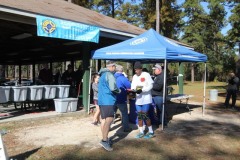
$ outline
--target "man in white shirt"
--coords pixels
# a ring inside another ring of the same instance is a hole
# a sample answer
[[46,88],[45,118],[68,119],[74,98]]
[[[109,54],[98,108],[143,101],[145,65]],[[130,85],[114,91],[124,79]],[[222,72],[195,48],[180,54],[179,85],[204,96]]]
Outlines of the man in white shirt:
[[[135,73],[136,73],[133,77],[131,87],[132,90],[136,92],[136,103],[135,101],[136,109],[138,114],[138,118],[139,134],[136,135],[136,138],[140,138],[145,137],[143,138],[148,139],[154,137],[154,135],[152,127],[150,118],[148,117],[148,113],[150,106],[152,103],[151,88],[152,90],[153,85],[153,81],[149,73],[145,72],[142,71],[142,65],[138,60],[134,65]],[[144,134],[143,125],[143,121],[146,121],[146,123],[148,127],[148,132],[145,136]]]

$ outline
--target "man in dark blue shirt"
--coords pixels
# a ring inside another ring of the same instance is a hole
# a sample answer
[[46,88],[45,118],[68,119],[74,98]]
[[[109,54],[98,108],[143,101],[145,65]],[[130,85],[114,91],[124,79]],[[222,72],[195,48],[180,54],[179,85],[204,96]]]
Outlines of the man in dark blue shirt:
[[129,80],[124,76],[123,71],[123,67],[121,65],[117,65],[116,68],[116,73],[114,75],[116,79],[117,86],[120,90],[121,88],[121,93],[117,95],[116,107],[117,107],[115,110],[115,113],[118,107],[122,116],[122,123],[123,131],[126,132],[130,132],[132,130],[129,126],[128,110],[127,105],[127,89],[129,89],[131,88],[131,84]]

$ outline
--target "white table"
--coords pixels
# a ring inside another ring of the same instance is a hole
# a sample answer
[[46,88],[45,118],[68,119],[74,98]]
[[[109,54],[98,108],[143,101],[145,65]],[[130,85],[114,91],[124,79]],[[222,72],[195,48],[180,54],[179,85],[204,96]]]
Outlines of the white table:
[[188,102],[189,98],[194,97],[194,95],[179,94],[173,94],[171,95],[167,95],[167,101],[179,101],[179,105],[177,106],[176,111],[176,113],[178,109],[182,103],[183,102],[185,101],[186,107],[189,111],[189,114],[191,114],[191,111],[188,105]]

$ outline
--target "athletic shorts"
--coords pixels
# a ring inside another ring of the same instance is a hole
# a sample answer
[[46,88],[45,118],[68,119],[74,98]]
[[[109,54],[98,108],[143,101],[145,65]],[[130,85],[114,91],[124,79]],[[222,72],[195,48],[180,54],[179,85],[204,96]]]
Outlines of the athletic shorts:
[[108,117],[114,117],[114,106],[98,106],[100,107],[100,111],[101,117],[102,119],[106,119]]
[[147,113],[149,111],[150,105],[151,104],[146,104],[144,105],[136,105],[136,108],[137,112],[143,112]]

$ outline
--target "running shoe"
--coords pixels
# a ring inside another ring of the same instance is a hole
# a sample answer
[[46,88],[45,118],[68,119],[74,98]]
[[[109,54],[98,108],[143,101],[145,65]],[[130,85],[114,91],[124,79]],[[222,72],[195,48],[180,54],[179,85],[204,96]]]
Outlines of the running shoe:
[[105,150],[109,151],[113,151],[113,149],[109,144],[107,141],[101,141],[100,144]]
[[135,137],[135,138],[139,139],[137,138],[142,138],[144,135],[144,133],[140,133],[142,132],[138,133]]
[[154,133],[150,133],[148,132],[144,137],[144,139],[149,139],[154,137],[155,136]]

